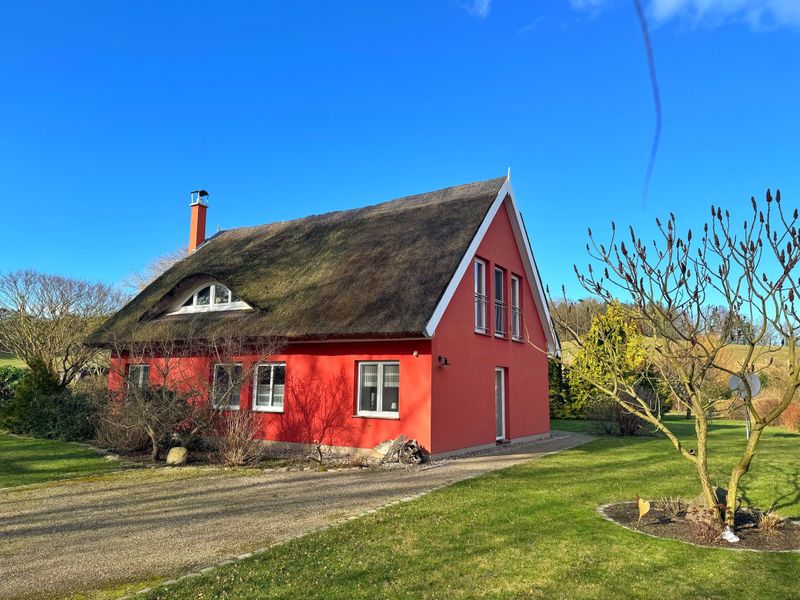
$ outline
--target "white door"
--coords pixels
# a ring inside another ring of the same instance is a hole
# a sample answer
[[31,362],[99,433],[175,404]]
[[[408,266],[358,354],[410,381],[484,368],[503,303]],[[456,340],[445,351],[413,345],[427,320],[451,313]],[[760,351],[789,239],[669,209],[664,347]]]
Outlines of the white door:
[[505,423],[505,369],[501,368],[495,368],[495,401],[496,423],[496,440],[506,440],[505,431],[506,430]]

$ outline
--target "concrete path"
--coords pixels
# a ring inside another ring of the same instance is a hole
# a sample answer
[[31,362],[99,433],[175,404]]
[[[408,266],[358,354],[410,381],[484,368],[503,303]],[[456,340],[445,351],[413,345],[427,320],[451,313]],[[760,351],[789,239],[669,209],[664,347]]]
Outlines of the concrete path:
[[171,577],[314,530],[323,525],[441,486],[589,442],[590,436],[553,431],[553,439],[536,443],[501,447],[482,453],[406,469],[372,470],[266,472],[244,475],[226,473],[198,476],[198,469],[161,469],[153,472],[129,471],[101,477],[0,491],[0,598],[53,597],[161,576]]

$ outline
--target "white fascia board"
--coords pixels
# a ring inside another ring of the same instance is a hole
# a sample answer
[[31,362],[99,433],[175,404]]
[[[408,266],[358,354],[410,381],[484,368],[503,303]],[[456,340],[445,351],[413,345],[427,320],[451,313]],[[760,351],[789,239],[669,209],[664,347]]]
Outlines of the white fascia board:
[[508,200],[508,211],[514,234],[534,300],[546,336],[548,353],[560,355],[560,346],[551,320],[544,290],[522,220],[521,214],[518,210],[510,180],[507,178],[489,209],[485,217],[463,257],[426,327],[426,335],[432,337],[457,288],[470,266],[478,248],[501,206]]
[[559,356],[561,352],[560,343],[554,327],[550,313],[545,291],[533,253],[522,216],[515,200],[514,194],[509,181],[509,191],[508,195],[512,229],[514,233],[520,253],[523,258],[523,264],[526,270],[527,279],[530,283],[531,290],[546,338],[548,354]]

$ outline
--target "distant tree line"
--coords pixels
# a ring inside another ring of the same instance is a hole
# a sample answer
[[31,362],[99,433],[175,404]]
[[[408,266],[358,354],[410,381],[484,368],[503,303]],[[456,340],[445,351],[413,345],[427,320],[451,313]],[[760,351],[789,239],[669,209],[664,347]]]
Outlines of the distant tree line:
[[[722,305],[710,305],[705,310],[699,329],[707,335],[723,337],[723,341],[733,344],[746,345],[757,339],[757,345],[780,346],[784,341],[782,337],[769,322],[764,323],[743,313],[733,313],[729,308]],[[597,317],[605,314],[608,306],[605,302],[593,297],[574,300],[563,297],[550,300],[549,306],[557,333],[561,340],[571,340],[574,334],[582,337],[587,335]],[[633,319],[640,335],[651,338],[654,334],[652,326],[644,319]],[[618,305],[634,310],[634,305],[618,301]],[[763,336],[760,331],[763,325],[765,331]]]

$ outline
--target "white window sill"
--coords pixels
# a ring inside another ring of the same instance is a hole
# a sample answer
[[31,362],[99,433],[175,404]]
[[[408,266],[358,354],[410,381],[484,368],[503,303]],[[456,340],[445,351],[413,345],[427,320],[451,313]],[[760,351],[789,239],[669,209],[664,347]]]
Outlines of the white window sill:
[[511,340],[520,343],[524,343],[524,339],[520,337],[516,337],[512,336]]
[[356,414],[352,416],[355,418],[372,418],[390,420],[400,420],[399,414],[397,413],[365,412],[361,411]]
[[182,307],[166,314],[170,315],[192,314],[212,312],[219,312],[243,310],[253,310],[250,306],[243,302],[232,302],[227,303],[223,303]]
[[489,335],[488,330],[485,330],[475,329],[475,333],[478,334],[487,336]]
[[284,411],[283,407],[258,407],[254,406],[251,410],[254,412],[273,413],[283,413]]

